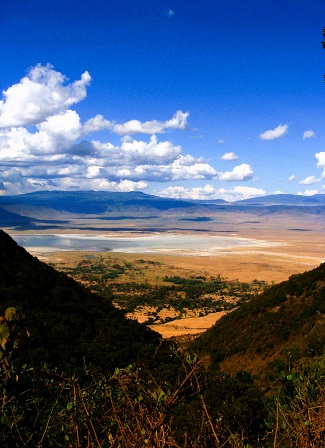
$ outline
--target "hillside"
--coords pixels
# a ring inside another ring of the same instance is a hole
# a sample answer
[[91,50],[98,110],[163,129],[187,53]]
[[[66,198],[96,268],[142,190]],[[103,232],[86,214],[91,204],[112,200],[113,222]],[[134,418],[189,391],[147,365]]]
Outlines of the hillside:
[[272,287],[262,294],[255,296],[252,300],[221,319],[195,342],[194,346],[211,365],[219,365],[222,369],[233,373],[241,370],[245,370],[255,373],[259,372],[267,366],[277,368],[303,357],[311,357],[323,354],[325,345],[325,262],[317,268],[302,274],[293,275],[286,281]]
[[[209,331],[200,337],[196,344],[202,354],[211,356],[214,369],[206,371],[193,353],[180,350],[171,343],[166,348],[156,333],[137,323],[129,320],[106,299],[87,291],[73,280],[36,259],[19,246],[4,232],[0,231],[0,392],[2,407],[0,422],[0,446],[52,448],[71,446],[134,447],[151,447],[236,448],[278,447],[320,448],[324,439],[324,357],[315,355],[323,354],[325,341],[324,320],[325,265],[304,274],[292,276],[289,280],[270,289],[224,318]],[[309,364],[290,366],[289,371],[277,361],[278,371],[274,378],[280,392],[277,397],[270,398],[265,387],[261,389],[253,376],[243,370],[257,371],[255,359],[260,358],[260,368],[281,355],[297,359],[300,355],[314,357]]]
[[109,301],[88,291],[66,275],[58,272],[32,256],[17,244],[4,232],[0,230],[0,316],[4,315],[6,308],[13,307],[20,310],[25,317],[24,324],[30,335],[22,340],[20,355],[22,360],[36,365],[41,361],[64,366],[67,370],[81,367],[84,361],[105,370],[111,370],[117,366],[126,365],[138,359],[146,360],[153,353],[160,341],[159,335],[133,320],[126,319],[123,312],[113,307]]

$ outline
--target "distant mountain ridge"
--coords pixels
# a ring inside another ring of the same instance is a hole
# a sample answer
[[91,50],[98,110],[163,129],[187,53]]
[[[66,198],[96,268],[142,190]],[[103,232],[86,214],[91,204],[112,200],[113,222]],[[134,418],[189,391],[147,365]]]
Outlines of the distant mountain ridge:
[[47,206],[57,210],[66,211],[72,213],[101,214],[110,211],[111,208],[122,203],[126,207],[130,207],[134,205],[142,206],[144,203],[147,208],[154,208],[158,210],[165,210],[169,208],[186,208],[191,206],[189,202],[180,200],[168,199],[163,198],[138,192],[119,193],[100,191],[80,191],[76,192],[54,191],[42,191],[13,196],[4,196],[0,198],[0,206],[6,206],[16,204],[34,206]]
[[275,194],[238,201],[237,200],[236,204],[260,205],[272,204],[277,205],[325,205],[325,194],[316,194],[312,196],[308,196],[287,194]]
[[319,194],[312,196],[290,195],[284,194],[272,195],[233,202],[227,202],[221,199],[207,200],[165,198],[138,192],[72,191],[40,191],[26,194],[0,197],[0,227],[16,226],[29,227],[44,225],[49,225],[56,219],[63,223],[73,217],[93,217],[97,219],[119,219],[123,216],[136,219],[157,216],[168,216],[172,214],[180,219],[194,216],[205,219],[209,216],[220,213],[249,213],[260,215],[273,213],[306,214],[325,215],[325,195]]

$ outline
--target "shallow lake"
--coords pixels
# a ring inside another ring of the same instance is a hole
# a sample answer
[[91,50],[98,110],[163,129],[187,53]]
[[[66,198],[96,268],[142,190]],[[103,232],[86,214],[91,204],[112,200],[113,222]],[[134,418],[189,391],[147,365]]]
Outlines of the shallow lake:
[[153,253],[183,255],[192,255],[195,253],[208,256],[235,248],[272,247],[282,245],[278,243],[232,236],[217,236],[209,235],[205,236],[170,234],[156,234],[148,236],[129,236],[119,237],[107,235],[65,234],[38,234],[28,235],[12,235],[13,239],[21,246],[32,252],[48,252],[64,250],[67,251],[110,251],[130,253]]

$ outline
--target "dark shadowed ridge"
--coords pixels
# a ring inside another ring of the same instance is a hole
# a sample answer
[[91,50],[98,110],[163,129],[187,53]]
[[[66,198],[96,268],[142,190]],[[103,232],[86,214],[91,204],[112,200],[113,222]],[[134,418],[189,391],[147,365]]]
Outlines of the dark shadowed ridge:
[[126,365],[139,359],[143,361],[151,357],[160,342],[161,336],[135,321],[126,319],[123,312],[114,308],[108,299],[95,295],[64,274],[41,262],[15,243],[6,233],[0,230],[0,315],[4,315],[5,308],[12,307],[20,309],[26,318],[24,323],[30,335],[24,333],[20,353],[21,360],[37,366],[40,361],[63,366],[67,369],[82,368],[84,361],[105,370],[111,370],[117,366]]
[[288,356],[299,358],[322,355],[325,348],[325,262],[317,268],[302,274],[294,274],[286,281],[274,286],[216,322],[214,326],[199,337],[194,344],[194,349],[199,351],[201,355],[210,358],[210,363],[223,365],[230,371],[242,370],[255,371],[266,366],[273,359],[283,360]]

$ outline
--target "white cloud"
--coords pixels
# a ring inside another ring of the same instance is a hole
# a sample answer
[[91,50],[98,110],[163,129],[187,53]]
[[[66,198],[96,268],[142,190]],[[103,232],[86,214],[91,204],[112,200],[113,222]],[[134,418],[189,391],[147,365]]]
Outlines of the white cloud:
[[313,196],[313,195],[321,193],[321,191],[317,190],[307,190],[309,189],[306,190],[302,192],[298,192],[298,195],[309,196]]
[[148,184],[144,181],[134,182],[129,180],[115,181],[110,181],[105,178],[96,178],[90,179],[79,177],[66,177],[58,178],[54,181],[51,179],[43,178],[45,179],[39,179],[24,177],[20,174],[16,173],[15,182],[12,182],[13,176],[11,172],[9,181],[4,181],[4,188],[7,194],[19,194],[23,191],[24,192],[36,191],[41,189],[52,190],[102,190],[109,191],[124,192],[140,190],[144,190],[148,188]]
[[303,139],[315,138],[316,136],[315,132],[312,130],[309,130],[305,131],[303,135]]
[[321,180],[319,179],[314,176],[309,176],[307,177],[303,180],[299,182],[299,184],[304,185],[311,185],[319,182]]
[[171,119],[164,122],[162,122],[155,120],[145,122],[141,122],[138,120],[131,120],[123,124],[118,124],[105,119],[102,115],[98,115],[88,120],[83,127],[83,131],[86,133],[107,129],[114,133],[121,135],[148,134],[154,134],[166,132],[167,130],[186,129],[187,125],[187,119],[190,113],[188,112],[177,111]]
[[67,153],[79,137],[81,132],[80,120],[78,115],[75,111],[68,110],[64,114],[52,116],[36,126],[37,132],[32,133],[27,131],[27,129],[22,127],[0,130],[0,163],[14,164],[20,162],[30,163],[37,160],[41,163],[41,157],[45,157],[42,161],[57,159],[62,159],[62,155]]
[[323,178],[325,177],[325,152],[318,152],[320,153],[316,153],[315,156],[318,161],[316,166],[323,169],[322,175],[322,179]]
[[166,13],[168,17],[172,17],[176,14],[175,13],[172,9],[168,9],[166,12]]
[[[148,164],[152,163],[156,165],[164,164],[173,162],[180,153],[182,147],[173,145],[170,141],[159,142],[156,136],[151,136],[150,141],[148,142],[134,140],[130,138],[126,139],[122,139],[122,143],[120,147],[115,147],[110,144],[103,145],[97,142],[93,142],[96,149],[99,149],[98,153],[98,157],[110,157],[112,162],[113,159],[115,164],[136,164],[134,165]],[[102,148],[104,152],[101,151]]]
[[[0,122],[3,127],[0,131],[0,190],[10,194],[17,194],[44,188],[49,189],[116,189],[113,191],[124,191],[147,188],[150,181],[162,182],[192,180],[246,181],[252,179],[253,169],[247,164],[239,165],[231,171],[219,172],[203,158],[182,153],[182,148],[169,140],[159,141],[155,133],[186,128],[188,112],[177,111],[171,119],[162,122],[157,120],[143,122],[132,120],[120,125],[98,114],[83,124],[77,112],[68,108],[86,96],[86,87],[90,81],[89,72],[84,73],[79,81],[67,85],[66,77],[49,66],[36,65],[21,82],[4,91],[5,101],[0,103]],[[85,139],[86,134],[107,129],[122,136],[120,145],[105,141]],[[190,193],[203,196],[213,194],[210,186]],[[131,137],[133,133],[151,134],[150,138],[137,140]],[[229,160],[234,160],[234,153],[226,153]]]
[[21,79],[19,83],[12,86],[3,92],[4,97],[4,101],[0,101],[0,128],[4,128],[24,126],[40,123],[49,117],[68,110],[70,106],[80,101],[86,97],[86,86],[90,84],[91,78],[87,71],[82,74],[81,79],[70,84],[65,85],[67,79],[59,72],[55,71],[51,65],[43,66],[39,64],[29,70],[28,75]]
[[238,160],[238,156],[233,152],[227,152],[221,156],[221,160],[230,161]]
[[218,173],[216,179],[229,182],[234,181],[244,181],[251,180],[253,176],[253,170],[251,166],[247,164],[242,164],[237,166],[231,171],[222,172]]
[[186,188],[182,186],[167,187],[165,190],[158,192],[158,196],[179,199],[196,199],[203,200],[215,195],[216,191],[212,185],[207,184],[203,187],[190,188]]
[[128,179],[134,181],[142,181],[155,180],[165,182],[170,180],[201,179],[211,178],[217,174],[216,170],[201,158],[181,154],[181,147],[173,145],[170,141],[159,142],[156,136],[151,136],[149,142],[135,140],[130,137],[124,137],[118,147],[110,143],[102,143],[98,141],[86,142],[77,142],[80,131],[80,124],[79,117],[74,111],[68,111],[63,115],[55,116],[50,118],[38,126],[38,131],[33,134],[22,128],[14,128],[0,133],[0,162],[9,166],[20,166],[20,170],[23,176],[36,177],[50,177],[54,178],[68,176],[77,177],[104,177],[111,180]]
[[193,179],[200,180],[207,179],[211,178],[217,174],[216,170],[202,159],[196,159],[189,155],[185,156],[181,156],[174,161],[171,166],[171,180],[184,180]]
[[34,134],[30,134],[28,138],[25,141],[29,147],[32,154],[44,154],[65,152],[74,144],[81,134],[81,127],[79,115],[75,111],[69,110],[64,113],[64,114],[52,116],[48,118],[37,126],[38,132]]
[[84,179],[78,180],[71,178],[63,178],[59,184],[59,188],[65,190],[73,189],[90,190],[99,190],[117,192],[126,192],[146,189],[149,185],[147,183],[142,181],[138,182],[133,182],[129,180],[125,180],[117,182],[114,181],[112,182],[104,178],[88,179]]
[[292,176],[289,176],[288,180],[291,182],[297,181],[296,180],[296,176],[294,175],[290,175]]
[[224,144],[225,143],[225,139],[219,139],[218,142],[218,144]]
[[283,137],[287,132],[289,126],[287,125],[289,124],[281,125],[281,124],[272,130],[268,130],[261,134],[259,135],[260,139],[265,140],[271,140]]
[[252,187],[244,186],[235,186],[235,187],[231,189],[227,189],[221,188],[218,190],[218,195],[217,193],[218,198],[223,199],[230,202],[242,200],[260,196],[262,196],[266,195],[266,191],[265,190]]
[[166,182],[174,180],[198,180],[211,179],[216,173],[215,169],[200,159],[196,159],[189,155],[185,156],[180,155],[172,162],[168,164],[138,164],[134,163],[130,164],[123,164],[119,167],[115,166],[108,166],[104,169],[107,176],[111,178],[117,178],[121,179],[126,178],[134,180],[142,179],[148,181]]
[[107,129],[111,130],[114,124],[110,121],[105,119],[102,115],[99,114],[94,117],[86,121],[83,127],[83,133],[87,134],[96,131],[101,131]]
[[237,186],[231,189],[226,189],[224,188],[216,189],[213,185],[207,184],[203,187],[191,188],[186,188],[182,186],[177,186],[169,187],[157,193],[158,196],[173,198],[178,199],[196,199],[200,200],[211,199],[222,199],[230,202],[242,200],[260,196],[264,196],[266,194],[265,190],[251,187],[243,186]]

